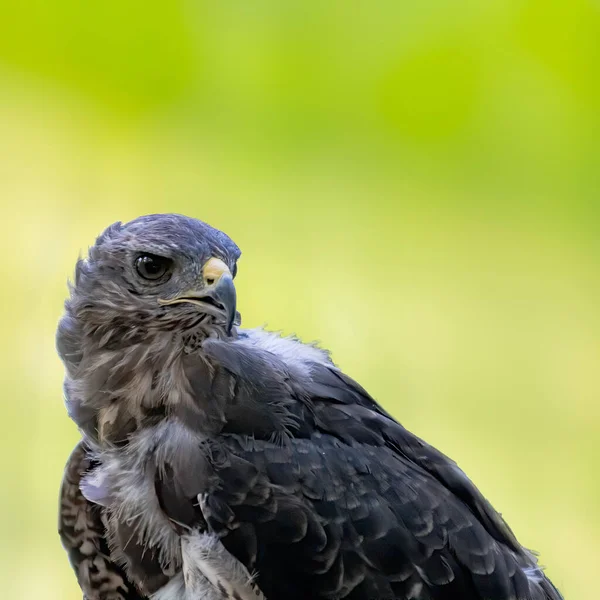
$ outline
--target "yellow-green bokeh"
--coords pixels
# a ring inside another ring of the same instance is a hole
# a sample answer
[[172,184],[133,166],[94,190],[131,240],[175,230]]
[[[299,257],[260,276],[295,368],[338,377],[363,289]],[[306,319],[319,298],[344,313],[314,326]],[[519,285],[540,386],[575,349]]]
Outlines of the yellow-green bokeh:
[[7,599],[75,600],[81,598],[56,533],[56,496],[64,461],[78,436],[62,405],[62,369],[54,350],[54,332],[75,260],[106,224],[152,212],[180,212],[204,219],[229,233],[244,250],[239,272],[239,303],[246,326],[266,324],[331,348],[335,360],[409,427],[456,459],[509,521],[522,541],[541,553],[541,561],[569,600],[594,600],[600,555],[600,175],[600,5],[592,0],[371,2],[301,0],[215,3],[39,0],[0,3],[0,270],[2,293],[0,364],[2,382],[0,588]]

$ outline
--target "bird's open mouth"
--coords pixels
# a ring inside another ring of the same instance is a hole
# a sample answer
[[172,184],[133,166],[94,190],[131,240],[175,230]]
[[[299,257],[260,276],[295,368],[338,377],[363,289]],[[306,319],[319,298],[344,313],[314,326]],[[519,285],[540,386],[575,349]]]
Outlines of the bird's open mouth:
[[209,296],[205,296],[200,298],[189,298],[185,297],[181,299],[194,303],[198,302],[197,303],[201,305],[210,305],[220,310],[225,310],[224,305],[213,298]]
[[159,299],[158,302],[160,305],[164,306],[182,303],[189,303],[203,308],[209,306],[223,312],[226,310],[224,305],[213,298],[209,296],[190,297],[186,296],[183,296],[167,300],[163,299]]

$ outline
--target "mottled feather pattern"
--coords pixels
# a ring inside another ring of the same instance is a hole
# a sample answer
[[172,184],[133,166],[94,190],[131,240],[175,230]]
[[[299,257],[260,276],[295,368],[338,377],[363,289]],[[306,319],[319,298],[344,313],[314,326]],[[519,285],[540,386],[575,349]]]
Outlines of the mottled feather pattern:
[[63,546],[67,551],[85,600],[140,600],[144,598],[127,579],[124,573],[112,560],[109,555],[104,524],[102,520],[100,507],[87,501],[80,492],[80,483],[82,476],[91,468],[86,447],[80,442],[72,452],[66,467],[60,493],[59,532]]
[[[91,460],[89,450],[80,442],[72,453],[67,464],[61,488],[59,518],[59,533],[83,593],[84,600],[218,600],[266,600],[248,570],[224,549],[219,539],[211,534],[204,534],[198,530],[188,530],[181,538],[181,554],[182,570],[170,577],[147,561],[132,566],[141,572],[130,571],[128,575],[120,565],[123,548],[109,548],[108,514],[102,515],[101,507],[94,502],[90,502],[81,494],[82,478],[93,479],[92,487],[107,486],[106,476],[109,470],[105,470]],[[102,498],[109,504],[113,502],[109,489],[104,489]],[[131,539],[123,545],[127,552],[131,553]],[[133,582],[137,573],[139,581],[139,588]],[[204,571],[213,574],[210,579],[204,575]]]

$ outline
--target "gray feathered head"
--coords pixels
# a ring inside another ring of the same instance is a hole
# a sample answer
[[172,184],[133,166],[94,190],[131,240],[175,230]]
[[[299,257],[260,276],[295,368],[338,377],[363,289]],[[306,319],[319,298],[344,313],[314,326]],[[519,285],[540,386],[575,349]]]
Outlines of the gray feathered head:
[[240,251],[233,241],[225,234],[200,221],[176,214],[143,216],[126,224],[116,223],[107,228],[97,239],[87,259],[78,261],[69,307],[89,334],[95,336],[100,346],[128,342],[150,330],[178,330],[190,329],[201,323],[219,325],[229,332],[235,317],[235,290],[233,283]]
[[[240,251],[228,236],[200,221],[176,214],[146,215],[126,224],[116,223],[107,228],[97,239],[87,258],[78,260],[70,297],[65,304],[66,310],[57,330],[57,350],[66,367],[65,392],[69,413],[79,426],[91,432],[107,430],[107,424],[121,431],[130,417],[139,417],[142,404],[155,406],[168,397],[175,403],[175,382],[184,380],[177,357],[185,350],[199,347],[207,336],[226,337],[237,334],[232,328],[236,315],[236,295],[233,280]],[[118,397],[128,398],[128,404],[111,402]],[[113,412],[118,410],[124,413],[116,416]]]

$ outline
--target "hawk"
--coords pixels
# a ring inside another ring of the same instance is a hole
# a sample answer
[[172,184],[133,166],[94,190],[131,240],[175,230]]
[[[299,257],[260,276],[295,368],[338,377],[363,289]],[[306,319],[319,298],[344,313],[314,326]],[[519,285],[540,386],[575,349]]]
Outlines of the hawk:
[[83,435],[67,464],[61,492],[59,531],[86,600],[169,600],[263,598],[273,600],[561,600],[560,594],[538,565],[535,556],[518,542],[512,531],[456,463],[397,423],[360,385],[335,366],[326,350],[261,329],[242,329],[236,307],[235,278],[240,251],[230,237],[200,221],[178,214],[146,215],[128,223],[114,223],[98,237],[87,258],[79,260],[57,333],[57,348],[66,370],[64,388],[68,413]]

